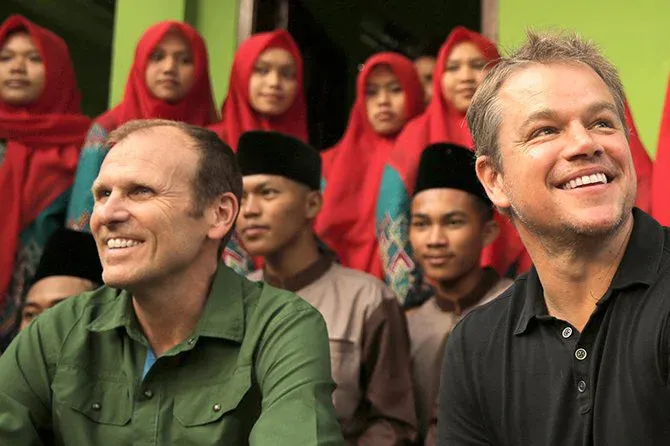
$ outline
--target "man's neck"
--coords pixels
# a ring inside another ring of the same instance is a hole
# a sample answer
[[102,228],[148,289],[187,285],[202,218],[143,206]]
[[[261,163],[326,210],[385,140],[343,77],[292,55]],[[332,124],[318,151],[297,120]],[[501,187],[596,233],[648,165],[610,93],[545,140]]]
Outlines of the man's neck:
[[275,252],[265,256],[265,269],[268,274],[282,281],[293,277],[310,266],[319,259],[320,255],[315,237],[311,230],[306,230],[301,233],[292,243]]
[[570,323],[581,332],[595,309],[597,303],[603,297],[610,285],[626,250],[633,227],[633,218],[632,214],[613,234],[606,238],[584,239],[569,246],[558,247],[530,235],[521,228],[519,232],[532,259],[544,290],[544,296],[549,314]]
[[204,309],[212,282],[217,269],[217,262],[215,258],[206,260],[204,254],[189,270],[171,277],[159,284],[133,291],[133,306],[139,324],[157,357],[185,340],[194,330]]
[[436,295],[436,299],[447,300],[456,303],[464,296],[473,291],[482,278],[484,272],[478,265],[465,275],[453,281],[435,281]]

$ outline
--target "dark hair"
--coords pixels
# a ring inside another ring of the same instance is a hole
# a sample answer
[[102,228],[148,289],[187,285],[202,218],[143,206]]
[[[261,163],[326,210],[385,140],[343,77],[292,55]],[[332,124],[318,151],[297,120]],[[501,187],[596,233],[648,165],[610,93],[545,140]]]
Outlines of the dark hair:
[[[133,133],[160,127],[173,127],[179,129],[193,142],[193,146],[200,154],[193,182],[193,201],[192,214],[197,217],[201,216],[208,205],[223,193],[232,192],[239,204],[242,194],[242,177],[234,153],[230,147],[226,144],[213,132],[201,127],[181,122],[159,119],[129,121],[110,133],[105,144],[110,149]],[[223,239],[222,246],[232,237],[233,230]]]

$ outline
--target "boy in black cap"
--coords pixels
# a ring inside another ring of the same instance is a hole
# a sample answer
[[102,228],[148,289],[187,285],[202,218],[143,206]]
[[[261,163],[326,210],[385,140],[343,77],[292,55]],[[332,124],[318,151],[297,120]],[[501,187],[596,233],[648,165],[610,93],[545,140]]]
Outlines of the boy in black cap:
[[[417,265],[420,269],[420,286],[416,286],[408,299],[413,300],[416,306],[407,312],[414,371],[415,389],[420,430],[425,436],[438,391],[444,341],[457,322],[471,309],[494,298],[513,283],[508,279],[501,280],[492,268],[480,268],[481,250],[497,237],[499,229],[493,218],[493,207],[476,175],[474,154],[468,149],[451,144],[439,143],[428,146],[422,153],[411,207],[409,235]],[[422,291],[427,295],[423,302],[415,296]]]
[[68,297],[78,295],[84,292],[94,290],[102,285],[102,269],[94,239],[90,234],[64,229],[59,229],[50,238],[46,245],[35,275],[33,283],[27,294],[26,301],[22,309],[20,330],[24,328],[36,317],[44,311]]
[[331,255],[320,252],[312,224],[321,207],[321,160],[316,150],[294,138],[274,132],[253,131],[243,134],[239,141],[237,157],[243,176],[244,188],[237,228],[238,235],[251,255],[264,257],[264,268],[252,274],[250,278],[295,292],[319,310],[326,321],[330,343],[332,374],[337,386],[333,396],[336,411],[347,444],[393,445],[413,442],[417,436],[406,320],[396,298],[385,284],[368,274],[343,267],[333,262]]

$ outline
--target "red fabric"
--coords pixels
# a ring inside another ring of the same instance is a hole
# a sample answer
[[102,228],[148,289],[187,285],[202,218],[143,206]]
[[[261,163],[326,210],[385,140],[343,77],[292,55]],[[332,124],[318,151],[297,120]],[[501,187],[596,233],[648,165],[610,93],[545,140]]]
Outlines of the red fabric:
[[5,158],[0,167],[0,206],[3,216],[0,228],[0,305],[4,304],[8,287],[13,273],[20,232],[30,223],[72,184],[79,154],[90,120],[81,114],[79,92],[73,67],[66,44],[60,37],[20,16],[15,15],[8,18],[0,27],[0,45],[4,45],[8,33],[17,29],[23,29],[28,32],[41,55],[45,68],[45,82],[44,91],[38,100],[32,104],[19,107],[0,102],[0,138],[7,141]]
[[625,105],[625,113],[626,125],[628,126],[630,134],[629,144],[637,178],[637,195],[635,205],[645,212],[651,213],[651,203],[652,171],[653,164],[643,144],[639,137],[628,102],[626,100]]
[[652,193],[652,215],[659,223],[665,226],[670,225],[670,77],[669,77],[661,123],[655,161],[653,170]]
[[381,136],[374,131],[368,120],[365,101],[365,83],[372,69],[381,64],[387,64],[398,78],[405,93],[405,110],[408,121],[422,112],[423,91],[412,61],[396,53],[385,52],[374,55],[365,62],[364,67],[358,76],[356,98],[345,134],[335,146],[322,154],[326,187],[324,195],[324,204],[316,224],[316,232],[328,246],[335,250],[341,262],[346,266],[368,272],[382,279],[383,271],[375,231],[375,210],[383,169],[398,136]]
[[[211,127],[221,138],[236,151],[239,138],[243,132],[254,130],[272,130],[293,136],[306,142],[308,138],[306,116],[306,109],[303,85],[303,60],[297,45],[289,33],[283,30],[255,34],[244,42],[237,51],[232,66],[229,82],[229,90],[228,95],[223,104],[221,114],[222,120]],[[249,94],[249,85],[254,66],[259,56],[268,48],[280,48],[289,52],[295,60],[296,66],[296,78],[298,85],[298,91],[294,102],[286,112],[279,116],[263,116],[256,112],[251,106]]]
[[[202,38],[195,29],[185,23],[174,21],[165,21],[155,24],[146,30],[137,45],[133,62],[126,85],[124,96],[121,103],[101,116],[96,121],[110,131],[128,121],[136,119],[155,119],[159,118],[185,122],[190,124],[204,126],[216,121],[216,114],[210,81],[206,46]],[[174,30],[178,31],[190,45],[193,55],[195,81],[191,89],[183,99],[176,103],[171,104],[157,98],[152,95],[145,81],[146,69],[152,52],[168,32]]]

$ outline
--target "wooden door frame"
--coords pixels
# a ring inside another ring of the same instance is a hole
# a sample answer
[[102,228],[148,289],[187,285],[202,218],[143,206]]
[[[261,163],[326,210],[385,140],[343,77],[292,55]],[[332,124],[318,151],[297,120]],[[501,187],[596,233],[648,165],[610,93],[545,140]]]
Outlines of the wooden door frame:
[[[258,0],[239,0],[239,5],[237,31],[237,46],[238,46],[252,35],[254,31],[253,27],[255,21],[257,4]],[[289,1],[291,0],[278,0],[279,6],[276,27],[278,29],[285,29],[288,27]]]
[[495,42],[499,43],[498,39],[499,25],[499,0],[480,0],[481,8],[481,30],[483,35]]

